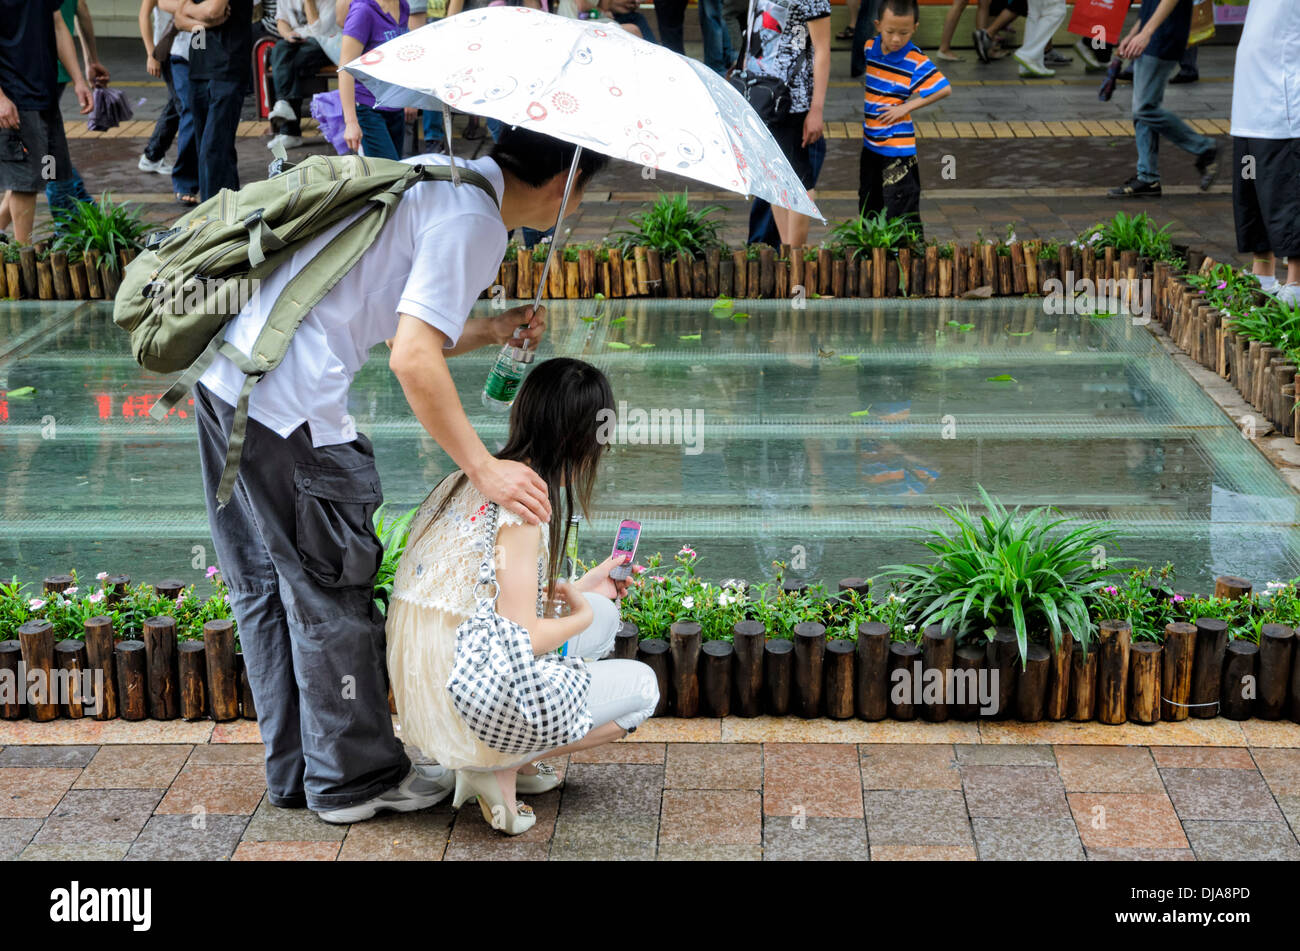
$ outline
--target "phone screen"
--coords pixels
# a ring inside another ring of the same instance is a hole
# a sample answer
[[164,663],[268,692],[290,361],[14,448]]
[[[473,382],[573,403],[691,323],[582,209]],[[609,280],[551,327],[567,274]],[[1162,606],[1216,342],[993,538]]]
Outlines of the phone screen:
[[635,553],[640,530],[640,525],[634,522],[626,521],[620,526],[616,539],[613,553],[626,554],[625,563],[630,563]]

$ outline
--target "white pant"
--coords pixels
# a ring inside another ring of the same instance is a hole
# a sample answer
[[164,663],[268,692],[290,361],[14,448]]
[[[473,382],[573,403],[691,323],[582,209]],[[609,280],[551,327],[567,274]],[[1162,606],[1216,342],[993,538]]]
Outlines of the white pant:
[[1040,69],[1045,69],[1044,56],[1047,45],[1065,20],[1067,11],[1065,0],[1027,0],[1028,14],[1025,22],[1023,43],[1017,52],[1018,58]]

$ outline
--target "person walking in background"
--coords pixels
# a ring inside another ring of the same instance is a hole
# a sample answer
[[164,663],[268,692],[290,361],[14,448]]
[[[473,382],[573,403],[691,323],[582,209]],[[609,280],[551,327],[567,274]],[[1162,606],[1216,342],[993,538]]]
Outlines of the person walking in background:
[[736,51],[731,44],[731,38],[724,20],[723,0],[698,0],[699,4],[698,12],[703,39],[703,60],[706,66],[720,75],[725,75],[735,59]]
[[875,36],[875,25],[879,18],[879,11],[882,0],[861,0],[855,21],[851,46],[850,71],[851,78],[858,78],[864,74],[866,67],[865,51],[868,41]]
[[155,55],[158,42],[165,38],[169,48],[173,41],[173,17],[157,8],[157,0],[142,0],[138,17],[138,25],[146,53],[146,70],[152,78],[163,78],[168,92],[168,100],[156,123],[138,163],[140,171],[169,175],[173,174],[174,166],[166,161],[166,153],[175,139],[179,128],[180,112],[173,80],[169,53]]
[[654,0],[654,6],[661,44],[672,51],[684,55],[684,20],[687,0]]
[[[198,140],[192,107],[192,94],[189,76],[189,62],[192,33],[178,26],[165,57],[168,61],[170,80],[174,93],[173,99],[177,110],[177,156],[171,174],[175,200],[184,205],[191,206],[199,204]],[[166,17],[175,24],[174,12],[180,7],[180,0],[157,0],[156,14],[159,18]],[[151,56],[156,57],[160,51],[155,47]]]
[[[944,61],[957,62],[963,59],[952,52],[951,43],[962,13],[971,0],[954,0],[946,16],[936,57]],[[989,0],[977,0],[975,36],[981,33],[988,35],[986,31],[989,19]]]
[[333,63],[319,41],[304,34],[308,21],[305,3],[314,4],[314,0],[278,0],[277,29],[281,38],[272,49],[270,56],[271,72],[275,101],[269,115],[275,135],[267,145],[273,151],[277,145],[290,149],[302,146],[301,113],[303,101],[309,94],[302,87],[303,81],[314,78],[322,68]]
[[[779,249],[781,245],[780,233],[776,226],[771,204],[762,198],[755,198],[750,210],[748,244],[766,244]],[[817,196],[815,186],[824,162],[826,151],[826,139],[822,137],[811,143],[808,148],[809,159],[814,187],[808,189],[809,198],[815,201]]]
[[[63,0],[59,10],[70,35],[80,35],[85,66],[85,78],[91,86],[106,86],[110,79],[109,73],[99,60],[96,47],[93,23],[85,0]],[[52,214],[56,208],[71,212],[75,202],[90,202],[91,198],[77,169],[73,163],[68,179],[47,182],[45,188],[46,198]],[[70,78],[68,70],[60,62],[58,66],[56,99],[60,102]],[[56,231],[60,229],[56,215]]]
[[1065,21],[1067,10],[1065,0],[1028,0],[1023,43],[1013,56],[1019,66],[1019,75],[1028,78],[1047,78],[1055,75],[1055,71],[1045,61],[1048,48],[1055,33]]
[[[1300,305],[1300,4],[1258,2],[1248,7],[1234,66],[1230,131],[1233,143],[1233,206],[1238,251],[1254,255],[1252,269],[1264,291],[1293,306]],[[1287,271],[1284,284],[1276,279],[1277,258],[1287,257]]]
[[1158,197],[1162,194],[1158,165],[1158,148],[1161,136],[1195,156],[1195,167],[1200,176],[1199,189],[1208,191],[1218,174],[1218,147],[1212,138],[1196,132],[1176,115],[1163,107],[1163,98],[1168,80],[1178,68],[1187,45],[1190,30],[1193,0],[1143,0],[1139,22],[1117,48],[1118,56],[1134,62],[1133,99],[1132,113],[1134,122],[1137,153],[1136,175],[1124,184],[1111,189],[1107,195],[1113,198]]
[[913,220],[919,237],[923,233],[919,208],[920,186],[914,127],[910,115],[915,110],[951,95],[950,82],[911,40],[920,21],[917,0],[884,0],[876,36],[868,47],[864,99],[863,147],[860,158],[859,215],[881,211],[892,217],[906,217]]
[[[200,199],[207,201],[223,188],[239,189],[238,158],[235,143],[243,100],[250,90],[253,34],[252,0],[171,0],[178,29],[203,30],[203,43],[192,42],[189,63],[190,104],[197,143]],[[160,4],[166,11],[169,0],[160,0]]]
[[[346,124],[345,137],[348,146],[354,151],[362,151],[367,157],[397,159],[404,134],[405,115],[402,109],[376,108],[374,95],[348,72],[339,71],[339,92]],[[409,25],[409,8],[406,0],[352,0],[347,12],[343,31],[342,60],[348,62],[389,40],[406,33]]]

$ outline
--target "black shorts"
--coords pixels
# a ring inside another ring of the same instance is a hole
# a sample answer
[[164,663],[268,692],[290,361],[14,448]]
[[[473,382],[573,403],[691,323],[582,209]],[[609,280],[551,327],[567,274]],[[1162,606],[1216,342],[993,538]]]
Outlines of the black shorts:
[[813,167],[808,147],[801,144],[803,135],[803,127],[807,112],[791,113],[782,121],[769,126],[769,130],[792,167],[804,188],[811,189],[816,186],[817,174]]
[[1300,138],[1286,139],[1243,138],[1233,136],[1233,205],[1238,251],[1244,253],[1264,253],[1270,251],[1277,255],[1295,258],[1300,257]]
[[72,165],[68,149],[61,113],[57,105],[44,110],[23,110],[19,112],[20,125],[19,129],[0,129],[0,191],[10,190],[22,193],[43,192],[49,181],[68,179],[72,173]]
[[989,11],[990,17],[995,17],[1000,13],[1008,9],[1015,14],[1022,17],[1028,17],[1027,0],[991,0]]

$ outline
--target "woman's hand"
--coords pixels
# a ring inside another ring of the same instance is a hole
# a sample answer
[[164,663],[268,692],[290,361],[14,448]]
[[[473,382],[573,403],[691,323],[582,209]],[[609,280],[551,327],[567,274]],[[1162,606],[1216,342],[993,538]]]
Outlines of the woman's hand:
[[624,596],[630,579],[619,581],[612,579],[609,575],[610,570],[625,563],[626,555],[619,553],[612,556],[590,570],[573,585],[580,591],[598,594],[616,602]]
[[555,597],[569,604],[571,611],[569,617],[583,629],[590,625],[594,617],[593,609],[578,587],[569,582],[561,580],[556,582],[555,591]]
[[161,76],[161,66],[158,61],[154,59],[152,55],[146,56],[146,70],[151,77],[157,78]]
[[355,119],[346,121],[344,135],[345,143],[352,152],[359,153],[361,148],[362,136],[362,132],[358,122]]

